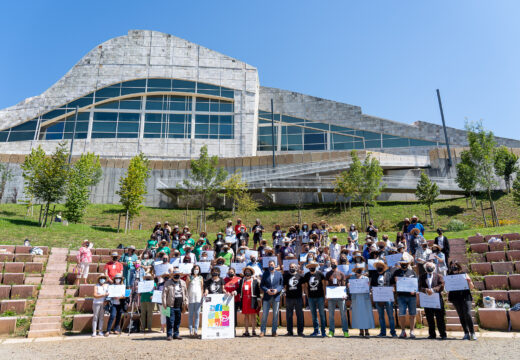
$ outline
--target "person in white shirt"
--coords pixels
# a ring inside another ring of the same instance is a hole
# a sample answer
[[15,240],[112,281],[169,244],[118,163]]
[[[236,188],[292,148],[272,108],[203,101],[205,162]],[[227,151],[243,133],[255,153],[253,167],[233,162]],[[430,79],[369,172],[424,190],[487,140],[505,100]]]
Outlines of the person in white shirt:
[[100,337],[104,335],[103,331],[104,321],[104,303],[108,294],[108,285],[106,282],[107,277],[104,275],[99,275],[97,283],[94,288],[93,303],[92,336],[93,337],[97,336],[96,330],[98,330]]
[[342,247],[338,244],[338,240],[337,236],[333,236],[331,240],[331,243],[329,247],[329,254],[330,258],[335,260],[338,261],[339,259],[341,248]]
[[199,316],[201,308],[202,300],[203,288],[204,280],[200,273],[200,269],[199,265],[195,264],[191,271],[191,275],[187,279],[188,306],[189,318],[189,330],[190,336],[196,337],[198,336],[199,320]]

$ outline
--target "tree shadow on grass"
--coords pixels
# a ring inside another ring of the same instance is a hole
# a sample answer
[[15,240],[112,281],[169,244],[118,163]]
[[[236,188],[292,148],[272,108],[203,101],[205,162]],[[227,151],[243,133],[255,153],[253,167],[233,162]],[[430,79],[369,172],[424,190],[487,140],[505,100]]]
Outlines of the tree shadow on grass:
[[24,219],[17,219],[5,218],[4,220],[11,223],[15,225],[26,226],[35,226],[40,227],[40,226],[36,220]]
[[457,205],[452,205],[445,207],[434,210],[437,215],[446,216],[454,216],[458,214],[460,214],[464,212],[464,209],[461,207]]
[[109,226],[98,225],[96,226],[91,226],[91,228],[98,231],[107,232],[116,233],[117,231],[117,229]]
[[215,221],[222,221],[226,219],[226,213],[222,211],[216,211],[205,217],[208,219],[206,220]]
[[121,209],[111,208],[113,209],[106,209],[101,212],[104,214],[124,214],[124,211]]
[[16,214],[15,212],[11,211],[2,210],[1,212],[0,210],[0,215],[9,216],[15,216]]

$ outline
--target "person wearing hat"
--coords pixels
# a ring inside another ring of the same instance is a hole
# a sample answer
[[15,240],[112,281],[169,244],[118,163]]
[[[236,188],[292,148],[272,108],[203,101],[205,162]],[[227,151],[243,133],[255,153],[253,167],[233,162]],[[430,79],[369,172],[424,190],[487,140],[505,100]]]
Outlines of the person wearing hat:
[[[235,229],[231,220],[227,220],[227,225],[225,231],[225,242],[229,244],[231,246],[230,247],[234,248],[236,243],[237,243],[236,233]],[[237,248],[233,249],[236,250],[236,249]]]
[[[121,316],[123,312],[124,308],[125,297],[110,298],[107,299],[110,301],[110,314],[107,327],[107,331],[103,336],[108,337],[110,332],[118,334],[121,334]],[[123,285],[123,277],[121,273],[115,275],[113,280],[115,285]],[[114,326],[112,329],[112,324]]]
[[[349,337],[348,328],[348,323],[346,315],[346,306],[345,302],[346,298],[346,293],[343,298],[329,298],[328,301],[329,325],[329,330],[328,337],[334,337],[335,329],[335,311],[337,307],[340,313],[342,328],[344,337]],[[338,264],[336,259],[330,260],[331,264],[331,270],[326,273],[327,286],[332,287],[342,286],[346,286],[347,279],[344,273],[338,270]]]
[[152,233],[150,238],[147,242],[147,244],[146,249],[147,249],[153,252],[153,254],[155,254],[157,250],[158,246],[158,242],[157,237],[155,233]]
[[117,274],[121,274],[123,271],[123,264],[118,261],[119,257],[119,253],[115,251],[111,253],[112,260],[106,263],[104,267],[104,273],[107,277],[107,281],[111,284],[112,284],[114,279]]
[[265,230],[262,224],[261,223],[260,219],[256,219],[255,225],[254,225],[252,229],[253,235],[253,239],[254,245],[253,249],[256,250],[257,246],[260,242],[262,239],[262,235]]
[[283,245],[283,234],[281,230],[281,226],[279,224],[275,224],[275,229],[272,234],[273,246],[273,247],[275,250],[275,251],[277,255],[280,249]]
[[247,231],[247,227],[244,225],[243,225],[239,227],[238,226],[236,234],[237,242],[235,246],[236,247],[246,245],[244,246],[248,246],[249,238],[250,237]]
[[434,239],[434,244],[439,246],[441,251],[444,255],[445,259],[445,263],[446,267],[449,262],[450,248],[449,239],[444,236],[443,232],[444,232],[442,228],[438,228],[437,231],[438,236]]
[[215,254],[216,254],[220,253],[223,246],[225,242],[224,235],[222,232],[218,232],[214,244],[214,248]]
[[[378,337],[386,337],[386,330],[387,326],[385,316],[385,310],[388,317],[390,330],[390,334],[393,338],[397,336],[395,327],[394,312],[393,314],[394,302],[392,301],[388,301],[386,302],[374,302],[376,308],[378,312],[379,319],[380,325],[380,332]],[[373,265],[376,270],[370,274],[370,282],[372,288],[377,287],[387,287],[391,286],[390,282],[391,274],[387,265],[384,261],[378,259]]]
[[123,274],[125,282],[127,288],[131,288],[134,284],[136,272],[136,265],[138,262],[138,258],[135,252],[135,246],[132,245],[127,248],[127,252],[123,255],[121,259],[121,263],[123,263],[124,267]]
[[182,256],[181,261],[183,263],[192,263],[192,264],[196,262],[196,257],[194,253],[192,252],[193,248],[193,246],[189,244],[185,244],[183,250],[184,248],[184,256]]
[[362,253],[365,260],[368,260],[370,257],[370,248],[373,244],[374,246],[374,241],[372,237],[368,236],[367,236],[365,240],[365,244],[364,244]]
[[147,274],[152,274],[153,264],[154,266],[154,260],[152,252],[150,250],[146,250],[140,255],[139,260],[139,271],[138,269],[139,277],[138,275],[139,281],[142,281],[144,276]]
[[365,261],[365,259],[360,251],[354,251],[353,255],[352,256],[352,262],[356,264],[357,263],[364,263]]
[[[406,250],[406,245],[402,243],[400,243],[397,247],[396,249],[398,253],[402,254],[402,259],[407,261],[409,264],[413,263],[414,259]],[[397,265],[398,267],[398,264]]]
[[425,270],[424,274],[420,275],[418,283],[419,292],[425,293],[430,296],[435,294],[438,296],[440,304],[440,309],[430,308],[424,308],[426,318],[428,323],[429,339],[435,339],[436,337],[435,323],[437,323],[437,327],[441,340],[445,340],[447,338],[445,321],[445,313],[444,302],[441,294],[444,289],[444,280],[443,276],[436,273],[436,265],[432,262],[427,262],[424,266]]
[[352,256],[354,252],[359,250],[359,247],[356,241],[355,243],[354,240],[349,236],[347,239],[347,243],[345,246],[345,248],[348,252],[350,256]]
[[423,235],[425,230],[424,227],[419,221],[417,216],[415,214],[411,219],[410,225],[408,225],[408,232],[411,233],[413,229],[417,228],[422,236]]
[[232,249],[231,248],[231,243],[226,242],[222,248],[221,252],[217,254],[217,257],[222,258],[225,260],[225,265],[229,267],[234,256],[234,253]]
[[[369,329],[374,328],[375,326],[372,309],[372,304],[370,298],[370,293],[356,293],[354,294],[350,294],[352,301],[351,309],[352,317],[352,328],[356,328],[360,330],[360,337],[369,337]],[[365,272],[366,267],[364,263],[360,264],[356,264],[353,270],[354,277],[349,278],[349,282],[352,279],[367,279]],[[350,287],[350,283],[348,283],[347,287]]]
[[93,337],[97,336],[96,330],[100,334],[98,335],[103,336],[104,316],[104,303],[108,294],[108,285],[106,282],[107,276],[103,274],[98,277],[96,285],[94,286],[93,303],[92,335]]
[[179,229],[178,225],[174,225],[174,226],[170,235],[170,237],[171,249],[175,249],[178,247],[180,236]]
[[325,220],[321,220],[320,223],[321,228],[320,230],[321,240],[321,244],[326,247],[330,246],[329,245],[328,240],[329,242],[329,231],[327,227],[327,222],[326,224]]
[[[149,292],[144,292],[140,293],[140,298],[141,312],[140,316],[141,324],[141,329],[144,333],[146,329],[150,332],[152,331],[152,320],[154,307],[154,303],[152,303],[153,289]],[[151,274],[146,274],[143,278],[144,281],[153,281],[154,279]],[[154,288],[155,290],[155,283]]]
[[465,278],[468,284],[469,289],[452,291],[448,292],[448,299],[453,305],[457,312],[464,334],[463,340],[478,340],[474,329],[474,325],[471,312],[472,310],[472,303],[473,299],[471,293],[474,288],[474,285],[469,275],[463,271],[461,264],[456,261],[451,261],[449,266],[448,275],[464,275]]
[[[316,261],[311,261],[305,267],[310,270],[304,276],[304,290],[308,300],[311,313],[314,331],[310,336],[315,337],[319,335],[319,331],[321,327],[321,336],[326,337],[326,323],[324,306],[325,298],[326,280],[324,275],[320,272],[317,269],[319,265]],[[318,323],[318,317],[317,310],[319,313],[319,326]]]
[[307,223],[303,223],[302,226],[302,228],[299,233],[299,239],[303,247],[304,244],[308,244],[310,239],[309,235],[309,227]]
[[415,256],[417,249],[421,246],[422,242],[424,239],[420,232],[421,231],[417,228],[413,228],[410,232],[409,237],[409,245],[407,248],[408,252],[413,256]]
[[[161,331],[163,334],[166,330],[166,315],[164,315],[165,309],[166,309],[161,302],[158,306],[160,314],[160,319]],[[169,279],[170,275],[170,270],[169,272],[165,273],[158,277],[158,281],[156,287],[157,291],[162,291],[167,280]],[[171,272],[173,272],[172,268]]]
[[311,224],[311,228],[309,233],[312,238],[312,235],[316,235],[315,242],[316,246],[319,247],[321,243],[321,232],[318,227],[318,224],[314,222],[314,223]]
[[200,266],[196,264],[192,267],[191,274],[187,280],[188,307],[189,317],[189,330],[190,336],[198,337],[198,333],[200,312],[202,303],[202,295],[204,291],[204,280],[202,276]]
[[168,242],[165,240],[161,240],[161,241],[157,250],[156,249],[156,253],[158,253],[162,252],[168,255],[170,255],[171,251],[169,245],[168,247]]
[[376,241],[377,241],[378,233],[379,230],[378,229],[374,224],[374,223],[373,219],[370,219],[369,222],[368,226],[366,230],[367,235],[368,235]]
[[291,245],[292,240],[288,237],[283,238],[283,245],[280,249],[280,251],[278,255],[278,262],[279,264],[283,264],[283,260],[288,256],[295,253],[294,252],[293,248]]
[[415,252],[415,261],[417,265],[419,275],[421,275],[425,273],[424,266],[426,262],[430,260],[430,257],[432,253],[431,249],[428,248],[428,242],[423,238],[422,238]]
[[152,232],[152,233],[156,233],[158,230],[162,230],[161,222],[156,222],[156,223]]
[[293,336],[293,312],[296,312],[297,324],[297,330],[298,336],[303,336],[304,326],[303,303],[303,276],[298,271],[298,265],[295,263],[291,263],[288,270],[283,275],[283,280],[286,296],[285,300],[286,304],[286,314],[287,336]]
[[260,308],[260,284],[258,280],[255,276],[255,269],[248,265],[243,270],[244,277],[240,281],[239,285],[240,297],[240,306],[244,319],[245,332],[243,334],[244,337],[250,337],[249,328],[250,324],[252,328],[252,335],[256,336],[255,328],[256,322],[256,316],[259,312]]
[[[414,331],[415,323],[417,301],[416,300],[416,292],[397,292],[397,299],[399,310],[399,323],[402,330],[399,338],[407,338],[406,329],[406,322],[407,310],[410,329],[410,338],[415,339]],[[405,259],[403,253],[403,259],[399,261],[399,267],[392,274],[390,281],[391,285],[396,287],[397,282],[397,278],[407,277],[408,278],[417,278],[417,274],[409,267],[409,261]]]
[[195,256],[197,261],[200,259],[200,256],[203,250],[207,243],[204,237],[200,237],[195,245],[193,252]]
[[195,245],[195,241],[192,236],[191,232],[188,231],[185,235],[186,241],[185,239],[185,244],[189,244],[193,249]]
[[435,244],[432,247],[432,253],[430,257],[430,260],[436,265],[437,273],[444,276],[446,275],[447,270],[445,254],[441,251],[441,247],[439,245]]
[[182,339],[179,334],[179,328],[181,321],[181,315],[188,305],[188,299],[186,283],[181,278],[181,274],[178,269],[174,269],[171,277],[165,282],[162,294],[162,306],[170,309],[170,313],[167,317],[167,340],[172,340],[172,334],[174,339],[180,340]]
[[269,310],[272,307],[273,314],[272,319],[272,336],[277,336],[276,332],[278,321],[278,314],[281,295],[283,288],[283,279],[282,274],[278,271],[276,271],[276,264],[274,260],[270,260],[268,263],[268,268],[262,275],[260,286],[264,294],[263,299],[263,312],[261,324],[261,330],[260,337],[265,336]]
[[83,284],[86,284],[89,272],[89,266],[92,261],[92,255],[91,251],[89,247],[90,243],[86,238],[82,243],[82,246],[78,249],[77,260],[78,274],[75,280],[75,285],[79,287],[80,279],[83,279]]
[[348,232],[348,237],[352,239],[353,243],[358,247],[359,247],[359,241],[358,243],[359,237],[359,232],[356,227],[355,224],[351,224],[351,225]]

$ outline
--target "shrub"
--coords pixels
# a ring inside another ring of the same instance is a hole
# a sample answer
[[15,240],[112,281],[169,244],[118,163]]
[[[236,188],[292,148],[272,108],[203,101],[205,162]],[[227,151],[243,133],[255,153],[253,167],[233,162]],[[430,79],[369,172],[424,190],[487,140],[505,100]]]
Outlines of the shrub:
[[451,219],[447,226],[447,230],[451,232],[454,232],[463,230],[467,227],[466,226],[462,221],[455,219]]

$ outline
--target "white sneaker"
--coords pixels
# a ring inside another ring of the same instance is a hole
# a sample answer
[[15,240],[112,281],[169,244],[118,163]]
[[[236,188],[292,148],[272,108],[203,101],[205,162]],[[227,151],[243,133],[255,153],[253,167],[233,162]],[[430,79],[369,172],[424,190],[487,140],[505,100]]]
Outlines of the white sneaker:
[[104,336],[104,332],[100,331],[99,332],[99,336]]
[[471,340],[477,340],[477,337],[475,333],[471,334]]
[[96,337],[97,335],[98,334],[94,333],[93,332],[92,337]]

